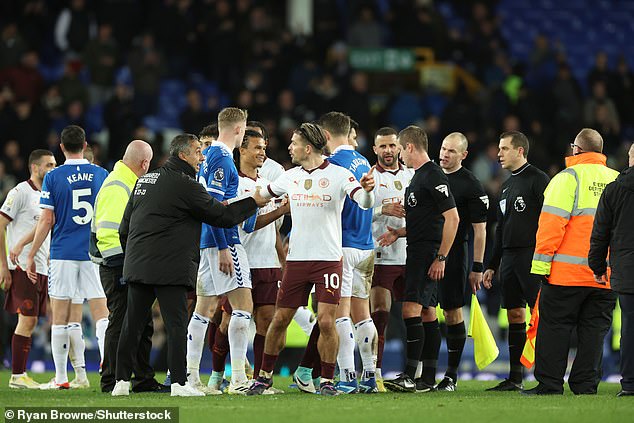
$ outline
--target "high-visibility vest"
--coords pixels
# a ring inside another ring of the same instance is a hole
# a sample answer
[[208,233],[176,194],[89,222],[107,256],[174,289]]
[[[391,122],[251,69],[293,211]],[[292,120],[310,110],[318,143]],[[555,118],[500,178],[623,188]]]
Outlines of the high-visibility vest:
[[595,287],[609,289],[609,284],[602,285],[595,282],[592,271],[588,265],[588,256],[590,245],[590,238],[597,206],[604,188],[618,177],[618,172],[606,166],[606,158],[602,153],[591,152],[565,158],[567,167],[553,178],[544,192],[544,201],[539,220],[539,225],[536,237],[536,246],[532,263],[531,273],[542,275],[550,275],[549,283],[554,285]]
[[122,161],[118,161],[115,165],[113,170],[105,180],[97,196],[95,203],[95,214],[91,226],[91,237],[95,240],[98,251],[91,251],[91,258],[93,262],[107,265],[109,260],[113,260],[118,257],[117,264],[123,265],[122,256],[123,252],[119,237],[119,227],[129,198],[138,178],[136,174]]

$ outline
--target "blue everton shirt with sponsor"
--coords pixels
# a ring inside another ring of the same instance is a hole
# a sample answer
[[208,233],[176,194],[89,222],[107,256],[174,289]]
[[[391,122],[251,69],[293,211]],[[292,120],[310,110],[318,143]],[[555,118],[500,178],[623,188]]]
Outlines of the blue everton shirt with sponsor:
[[[233,153],[223,142],[215,141],[205,151],[205,159],[200,168],[198,175],[199,182],[205,186],[209,194],[219,201],[224,201],[236,198],[238,190],[239,181],[239,177],[237,169],[233,160]],[[221,250],[226,248],[230,245],[240,244],[237,226],[226,229],[214,227],[203,223],[200,248],[209,248],[216,247]]]
[[108,174],[106,170],[83,159],[68,159],[63,165],[47,173],[43,182],[39,207],[54,210],[55,221],[52,231],[50,254],[50,259],[85,261],[90,260],[88,253],[90,234],[90,226],[94,212],[94,204],[97,194]]
[[[361,209],[355,202],[346,196],[342,213],[342,246],[364,250],[369,250],[374,248],[372,233],[372,220],[373,212],[372,208],[365,210]],[[332,163],[336,165],[347,169],[352,172],[356,179],[360,180],[363,175],[369,172],[371,166],[366,158],[349,145],[344,145],[337,148],[328,159]]]

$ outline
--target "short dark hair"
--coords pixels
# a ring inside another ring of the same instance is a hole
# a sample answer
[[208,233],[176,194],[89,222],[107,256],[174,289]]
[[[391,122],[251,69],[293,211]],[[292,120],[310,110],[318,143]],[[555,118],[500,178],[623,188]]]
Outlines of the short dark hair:
[[48,156],[53,156],[53,152],[43,149],[36,149],[31,152],[28,159],[28,163],[29,169],[32,164],[33,164],[40,161],[39,160],[43,157]]
[[198,136],[199,140],[205,137],[210,137],[214,139],[217,139],[219,135],[217,122],[204,127],[200,132]]
[[242,142],[240,146],[242,148],[247,148],[249,143],[249,138],[258,138],[265,139],[262,134],[254,130],[247,129],[243,138]]
[[328,131],[331,135],[336,136],[348,136],[350,132],[351,124],[349,116],[343,113],[339,112],[328,112],[320,117],[318,124],[324,129]]
[[179,154],[182,152],[189,154],[190,150],[190,146],[193,141],[200,142],[197,136],[192,134],[184,133],[186,134],[181,134],[174,137],[170,144],[169,152],[171,157],[179,157]]
[[247,127],[255,127],[259,128],[262,132],[262,136],[265,141],[269,141],[269,135],[267,130],[265,126],[262,122],[254,120],[252,120],[247,122]]
[[394,135],[398,136],[398,133],[394,128],[390,127],[383,127],[379,129],[378,129],[375,134],[375,139],[379,136],[389,136]]
[[356,131],[358,131],[359,127],[360,127],[358,122],[351,118],[349,118],[350,120],[350,129],[349,134],[353,129]]
[[398,137],[400,144],[404,147],[408,143],[413,145],[418,150],[428,151],[428,138],[426,133],[423,129],[419,127],[414,125],[410,125],[402,130],[398,133]]
[[294,131],[294,133],[302,137],[306,142],[314,147],[317,151],[322,152],[326,146],[327,140],[324,131],[321,126],[313,123],[302,123],[299,128]]
[[72,153],[78,153],[83,151],[84,145],[86,141],[86,137],[85,132],[82,128],[76,125],[69,125],[64,128],[61,134],[61,143],[64,147],[67,152]]
[[510,138],[510,142],[512,146],[516,149],[520,147],[524,148],[523,157],[527,158],[529,151],[529,141],[527,137],[522,133],[518,131],[508,131],[500,134],[500,140],[504,138]]

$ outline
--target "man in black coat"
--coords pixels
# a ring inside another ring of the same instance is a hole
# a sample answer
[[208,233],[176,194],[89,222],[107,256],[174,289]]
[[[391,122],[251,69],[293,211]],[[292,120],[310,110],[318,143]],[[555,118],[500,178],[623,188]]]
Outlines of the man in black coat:
[[128,284],[128,309],[120,336],[117,354],[116,384],[112,396],[128,395],[135,357],[141,335],[155,299],[158,299],[166,330],[169,349],[168,360],[172,381],[171,396],[201,396],[203,393],[186,384],[186,339],[188,318],[186,292],[195,288],[199,261],[199,246],[202,222],[219,227],[231,227],[241,222],[256,212],[258,206],[267,204],[257,192],[251,197],[238,201],[226,206],[212,198],[195,178],[200,164],[203,160],[200,143],[196,135],[185,134],[174,137],[170,147],[170,157],[164,166],[139,178],[128,203],[120,227],[120,237],[125,256],[122,282]]
[[609,280],[612,289],[619,294],[619,301],[622,313],[621,336],[621,359],[620,368],[622,377],[621,382],[622,389],[616,396],[634,396],[634,233],[631,229],[631,216],[634,209],[634,144],[629,150],[629,168],[622,173],[617,179],[605,188],[598,204],[591,236],[591,244],[588,258],[589,266],[595,274],[595,280],[599,283],[607,283],[607,268],[606,257],[609,249],[609,258],[611,273]]

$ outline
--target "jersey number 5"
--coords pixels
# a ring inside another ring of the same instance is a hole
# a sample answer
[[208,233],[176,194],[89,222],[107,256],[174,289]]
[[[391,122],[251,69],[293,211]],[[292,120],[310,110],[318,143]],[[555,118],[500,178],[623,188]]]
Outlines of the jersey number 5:
[[84,216],[76,215],[71,218],[76,224],[80,225],[84,225],[91,222],[94,213],[92,204],[90,202],[81,200],[81,197],[90,196],[91,194],[91,188],[84,188],[82,189],[72,190],[72,206],[73,210],[85,210]]
[[340,285],[340,278],[338,274],[334,273],[330,274],[330,275],[326,273],[326,274],[323,275],[325,284],[325,288],[328,289],[332,288],[333,289],[338,289]]

